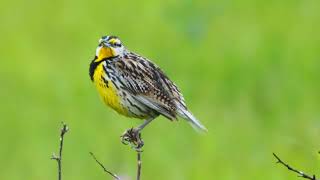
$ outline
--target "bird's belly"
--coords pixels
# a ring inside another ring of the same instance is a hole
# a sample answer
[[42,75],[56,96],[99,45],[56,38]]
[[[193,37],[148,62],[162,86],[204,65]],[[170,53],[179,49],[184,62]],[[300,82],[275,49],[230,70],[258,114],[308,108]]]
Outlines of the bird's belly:
[[108,77],[103,67],[103,63],[102,63],[96,67],[93,77],[93,80],[98,91],[101,97],[105,104],[124,116],[138,118],[142,119],[146,119],[150,117],[155,117],[159,115],[146,106],[135,100],[129,93],[124,90],[120,88],[120,84],[115,85],[113,81]]
[[106,75],[103,69],[103,64],[101,63],[96,69],[94,74],[94,78],[93,78],[97,89],[101,97],[105,104],[113,109],[119,113],[123,115],[129,116],[128,115],[128,110],[124,107],[123,106],[121,102],[121,98],[119,94],[118,95],[118,91],[113,83]]

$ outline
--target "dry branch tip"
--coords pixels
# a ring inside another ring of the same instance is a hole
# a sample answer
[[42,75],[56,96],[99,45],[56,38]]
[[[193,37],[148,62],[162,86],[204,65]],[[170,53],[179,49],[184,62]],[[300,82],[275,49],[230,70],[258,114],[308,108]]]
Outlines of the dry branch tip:
[[61,180],[62,178],[62,153],[63,149],[64,135],[68,132],[69,128],[68,129],[67,123],[66,125],[63,121],[62,124],[62,128],[60,130],[60,138],[59,151],[59,155],[56,155],[54,152],[51,157],[52,160],[56,160],[58,165],[58,180]]
[[277,163],[276,161],[277,165],[278,163],[283,165],[284,166],[290,171],[294,172],[298,174],[298,177],[300,177],[311,180],[317,180],[315,176],[316,175],[311,176],[306,174],[303,172],[296,169],[295,169],[288,164],[283,161],[274,153],[273,152],[273,156],[277,159]]

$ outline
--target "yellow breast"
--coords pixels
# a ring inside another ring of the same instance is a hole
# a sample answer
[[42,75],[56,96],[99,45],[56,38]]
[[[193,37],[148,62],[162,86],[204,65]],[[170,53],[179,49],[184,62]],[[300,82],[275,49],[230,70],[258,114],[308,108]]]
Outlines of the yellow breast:
[[96,68],[94,72],[93,79],[94,82],[99,93],[102,98],[102,99],[107,106],[109,106],[115,110],[119,113],[123,115],[128,115],[128,110],[123,107],[120,102],[121,100],[117,90],[111,80],[107,80],[107,78],[102,78],[106,76],[106,74],[104,71],[103,67],[103,63],[100,63]]

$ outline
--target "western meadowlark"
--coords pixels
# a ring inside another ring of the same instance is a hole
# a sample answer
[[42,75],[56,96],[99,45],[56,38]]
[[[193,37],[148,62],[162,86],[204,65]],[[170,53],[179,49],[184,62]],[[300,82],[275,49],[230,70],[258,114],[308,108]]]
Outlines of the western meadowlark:
[[189,122],[195,128],[206,132],[206,129],[192,114],[187,108],[183,97],[178,88],[164,73],[159,67],[146,58],[138,55],[125,48],[118,37],[114,36],[104,36],[99,40],[99,44],[96,50],[96,54],[90,65],[89,74],[105,104],[109,106],[119,113],[128,117],[132,117],[146,120],[139,126],[126,131],[122,137],[123,142],[127,141],[134,140],[136,146],[140,147],[144,144],[140,138],[140,131],[153,120],[160,115],[175,121],[177,117],[181,117]]

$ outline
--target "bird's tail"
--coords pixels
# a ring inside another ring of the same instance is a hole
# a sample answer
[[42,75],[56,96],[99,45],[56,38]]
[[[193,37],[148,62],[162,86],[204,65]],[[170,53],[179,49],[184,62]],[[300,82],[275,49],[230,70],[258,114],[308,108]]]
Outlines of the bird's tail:
[[206,127],[205,126],[201,124],[201,122],[194,117],[189,111],[184,108],[179,108],[178,110],[178,114],[183,118],[189,122],[190,124],[196,131],[201,132],[206,132],[208,131]]

